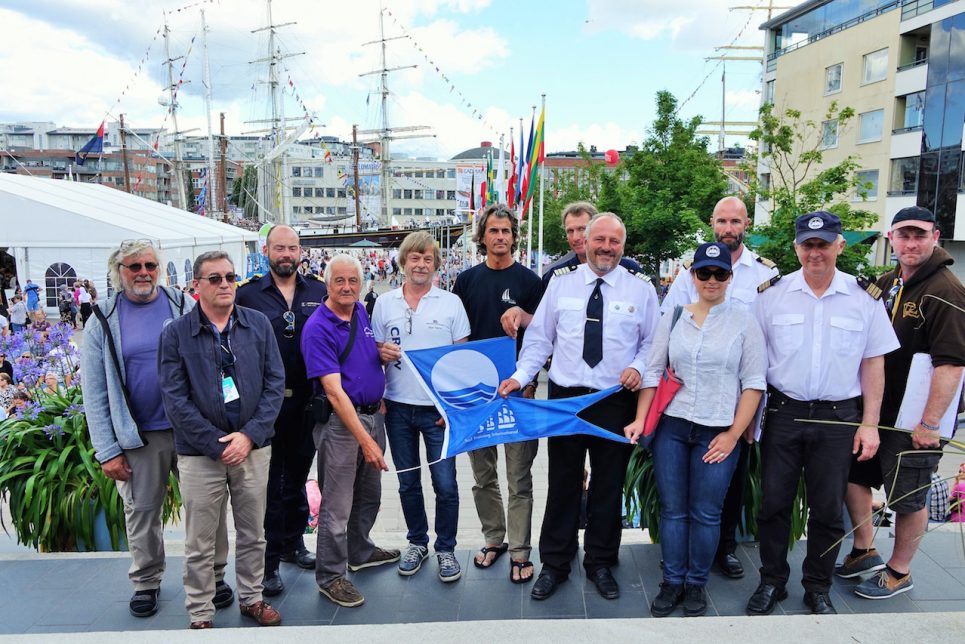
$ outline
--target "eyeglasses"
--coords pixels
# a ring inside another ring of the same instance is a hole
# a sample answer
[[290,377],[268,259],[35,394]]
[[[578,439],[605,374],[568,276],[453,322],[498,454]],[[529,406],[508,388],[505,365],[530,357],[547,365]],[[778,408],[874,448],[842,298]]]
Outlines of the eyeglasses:
[[413,314],[411,310],[407,308],[405,311],[406,325],[406,333],[410,335],[412,334],[412,322]]
[[701,281],[707,281],[712,277],[718,282],[723,282],[729,279],[731,275],[731,271],[727,271],[722,269],[717,269],[703,268],[694,269],[694,275]]
[[295,314],[290,310],[284,312],[282,316],[283,320],[287,323],[287,327],[284,329],[283,334],[284,337],[289,339],[294,337],[295,327]]
[[886,310],[890,313],[892,312],[899,295],[903,287],[903,279],[899,277],[894,281],[893,286],[889,289],[885,303]]
[[149,272],[153,272],[159,268],[159,264],[154,262],[147,262],[143,263],[139,262],[128,264],[129,265],[119,264],[134,273],[139,273],[144,267]]
[[216,286],[221,284],[223,280],[230,284],[234,283],[238,279],[238,275],[232,273],[228,273],[222,276],[217,274],[198,278],[199,280],[207,280],[212,285]]

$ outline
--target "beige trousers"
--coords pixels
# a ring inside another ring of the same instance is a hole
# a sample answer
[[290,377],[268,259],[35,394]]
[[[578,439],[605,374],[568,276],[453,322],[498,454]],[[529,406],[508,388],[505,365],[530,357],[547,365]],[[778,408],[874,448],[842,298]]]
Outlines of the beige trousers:
[[516,560],[528,560],[531,552],[531,536],[533,501],[533,490],[531,468],[538,449],[538,440],[503,444],[506,461],[508,492],[508,507],[504,509],[498,478],[497,467],[498,454],[497,447],[487,447],[468,452],[476,484],[472,488],[475,504],[486,542],[490,544],[500,544],[508,537],[510,555]]
[[235,558],[236,579],[239,602],[246,605],[262,600],[265,546],[264,529],[268,474],[271,446],[251,451],[246,460],[239,465],[229,466],[205,456],[179,456],[180,483],[185,512],[185,568],[183,578],[186,597],[185,604],[192,622],[212,620],[214,615],[216,540],[224,520],[222,510],[229,492],[236,533]]

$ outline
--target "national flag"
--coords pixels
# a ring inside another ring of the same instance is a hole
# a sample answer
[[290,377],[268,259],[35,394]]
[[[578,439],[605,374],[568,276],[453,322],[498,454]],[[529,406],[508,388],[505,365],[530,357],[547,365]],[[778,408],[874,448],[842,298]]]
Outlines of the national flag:
[[525,155],[526,163],[522,177],[522,190],[520,202],[521,210],[525,210],[527,204],[529,200],[531,173],[532,154],[535,131],[534,117],[531,117],[531,124],[528,142]]
[[327,163],[331,164],[333,161],[332,156],[330,151],[326,146],[325,150],[324,161]]
[[524,399],[517,392],[504,400],[497,392],[500,383],[515,371],[516,341],[507,337],[404,352],[403,358],[417,375],[423,388],[432,399],[445,422],[446,431],[442,454],[443,458],[488,446],[536,439],[544,437],[584,434],[626,443],[628,439],[583,420],[577,414],[598,401],[618,391],[620,386],[578,397],[550,400]]
[[544,125],[545,107],[541,112],[540,118],[537,125],[529,152],[529,177],[525,201],[529,202],[532,198],[535,187],[539,167],[544,161]]
[[518,208],[522,209],[522,183],[524,180],[525,168],[523,132],[522,119],[520,119],[520,146],[518,162],[516,173],[517,175],[515,186],[515,201]]
[[487,158],[487,166],[486,170],[487,182],[487,189],[485,203],[487,205],[495,203],[495,184],[492,160],[492,153],[490,152]]
[[75,155],[75,163],[83,166],[90,153],[102,153],[105,133],[105,122],[102,121],[94,137],[83,146]]
[[506,190],[505,163],[505,150],[502,143],[502,137],[500,137],[500,146],[498,164],[495,175],[494,198],[494,202],[499,203],[503,203],[507,201],[505,192]]
[[469,193],[469,221],[471,225],[472,223],[476,208],[475,207],[475,173],[474,169],[471,169],[471,185]]
[[507,184],[506,195],[507,203],[510,208],[514,208],[516,201],[516,186],[518,178],[516,163],[515,142],[511,140],[510,171],[511,173]]

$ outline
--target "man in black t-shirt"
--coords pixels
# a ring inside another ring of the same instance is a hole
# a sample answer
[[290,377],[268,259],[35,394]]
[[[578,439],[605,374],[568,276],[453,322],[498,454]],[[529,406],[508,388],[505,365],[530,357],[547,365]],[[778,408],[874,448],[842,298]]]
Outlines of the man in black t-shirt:
[[[470,322],[470,341],[506,336],[500,319],[511,307],[520,306],[528,315],[534,313],[542,295],[542,283],[537,275],[515,261],[513,255],[519,242],[519,224],[514,212],[501,203],[486,208],[478,220],[475,237],[479,252],[486,257],[485,262],[464,271],[457,277],[453,291],[462,301]],[[480,448],[469,453],[475,481],[473,495],[486,543],[473,561],[478,568],[488,568],[508,549],[511,555],[511,578],[516,584],[532,580],[533,567],[529,559],[533,500],[531,467],[537,452],[538,440],[504,444],[509,494],[508,507],[504,509],[497,473],[497,447]],[[524,389],[524,397],[533,398],[536,387],[531,384]]]

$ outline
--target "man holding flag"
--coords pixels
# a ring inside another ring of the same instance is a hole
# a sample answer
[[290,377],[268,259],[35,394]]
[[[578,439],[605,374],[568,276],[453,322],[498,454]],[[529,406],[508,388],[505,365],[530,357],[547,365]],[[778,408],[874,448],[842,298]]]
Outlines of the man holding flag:
[[619,598],[619,587],[609,569],[617,564],[622,533],[621,498],[623,483],[632,447],[622,441],[622,428],[633,416],[646,356],[659,316],[656,294],[648,280],[619,266],[627,234],[622,220],[612,213],[600,213],[591,219],[586,230],[587,262],[552,280],[526,332],[515,373],[500,384],[499,392],[503,397],[529,383],[552,354],[550,398],[568,398],[593,393],[619,384],[624,388],[588,409],[585,419],[614,433],[614,440],[582,435],[549,438],[549,490],[539,546],[543,568],[530,596],[539,601],[550,597],[570,573],[570,563],[578,551],[578,532],[585,458],[589,451],[593,482],[587,502],[588,521],[584,541],[584,568],[604,599]]

